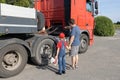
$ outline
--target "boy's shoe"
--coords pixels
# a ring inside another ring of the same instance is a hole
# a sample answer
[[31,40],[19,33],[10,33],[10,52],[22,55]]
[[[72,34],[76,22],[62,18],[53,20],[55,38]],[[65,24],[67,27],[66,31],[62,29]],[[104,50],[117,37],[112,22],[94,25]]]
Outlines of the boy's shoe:
[[57,73],[56,74],[61,75],[63,74],[59,72],[55,72]]
[[61,72],[64,74],[66,74],[66,72],[64,71]]

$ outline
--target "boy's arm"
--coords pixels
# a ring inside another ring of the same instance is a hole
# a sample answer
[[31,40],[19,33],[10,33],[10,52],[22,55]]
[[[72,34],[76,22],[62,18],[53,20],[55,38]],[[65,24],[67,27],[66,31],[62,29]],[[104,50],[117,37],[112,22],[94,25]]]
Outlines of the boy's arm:
[[60,47],[61,45],[59,41],[57,44],[57,52],[55,58],[58,58],[58,56],[60,49]]
[[60,48],[57,48],[57,52],[55,57],[57,60],[58,57],[58,53],[59,55]]

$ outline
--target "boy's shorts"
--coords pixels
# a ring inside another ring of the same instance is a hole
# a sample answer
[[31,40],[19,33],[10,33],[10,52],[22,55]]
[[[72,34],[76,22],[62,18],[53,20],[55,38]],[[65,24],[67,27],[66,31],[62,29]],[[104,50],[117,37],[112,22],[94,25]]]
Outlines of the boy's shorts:
[[71,47],[70,56],[74,56],[78,54],[79,48],[79,46],[73,46]]

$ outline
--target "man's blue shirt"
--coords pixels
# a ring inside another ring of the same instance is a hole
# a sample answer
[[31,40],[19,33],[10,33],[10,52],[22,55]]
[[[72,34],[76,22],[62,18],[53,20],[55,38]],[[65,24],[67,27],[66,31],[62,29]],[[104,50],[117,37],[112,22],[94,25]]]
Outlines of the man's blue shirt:
[[77,26],[76,26],[72,28],[71,33],[71,37],[74,36],[74,40],[72,44],[72,46],[79,46],[80,44],[80,28]]

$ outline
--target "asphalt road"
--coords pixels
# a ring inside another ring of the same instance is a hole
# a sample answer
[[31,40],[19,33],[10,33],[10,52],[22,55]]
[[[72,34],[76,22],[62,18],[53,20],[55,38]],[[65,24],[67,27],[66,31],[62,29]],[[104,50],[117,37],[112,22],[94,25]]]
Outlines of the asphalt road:
[[63,75],[56,75],[55,72],[56,72],[58,68],[52,64],[49,66],[45,68],[44,68],[30,64],[27,64],[27,65],[23,71],[20,74],[10,78],[4,79],[0,78],[0,80],[120,80],[120,31],[118,30],[117,29],[115,36],[111,37],[101,37],[95,36],[95,40],[93,45],[89,47],[88,51],[84,54],[80,54],[79,57],[79,68],[75,70],[70,70],[69,67],[70,62],[70,58],[71,57],[67,56],[67,73]]

